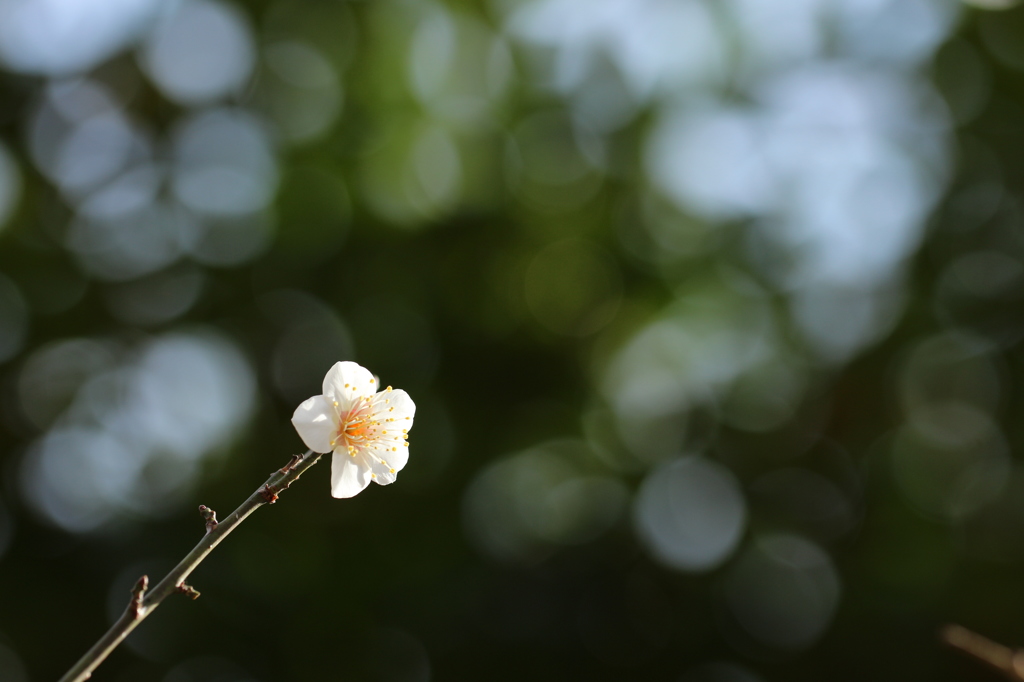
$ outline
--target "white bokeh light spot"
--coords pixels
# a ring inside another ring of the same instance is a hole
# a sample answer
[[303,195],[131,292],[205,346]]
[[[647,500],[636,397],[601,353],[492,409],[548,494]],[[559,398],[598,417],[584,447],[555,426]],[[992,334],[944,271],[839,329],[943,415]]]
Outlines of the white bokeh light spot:
[[239,11],[229,4],[207,0],[185,0],[164,18],[146,42],[142,54],[142,64],[158,88],[170,99],[182,104],[196,104],[209,102],[236,92],[245,85],[253,69],[255,61],[255,50],[247,21]]
[[651,472],[642,485],[635,507],[635,523],[638,534],[659,561],[677,570],[695,572],[710,570],[728,558],[738,545],[746,526],[746,503],[735,477],[725,467],[706,459],[692,456],[673,461]]
[[12,70],[26,73],[59,76],[85,71],[113,55],[133,41],[144,28],[151,24],[161,3],[154,0],[0,0],[0,59]]

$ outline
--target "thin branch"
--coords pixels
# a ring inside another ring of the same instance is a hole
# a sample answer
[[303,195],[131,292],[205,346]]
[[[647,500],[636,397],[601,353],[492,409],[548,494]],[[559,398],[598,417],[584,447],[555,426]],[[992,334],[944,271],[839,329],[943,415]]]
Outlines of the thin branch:
[[320,454],[307,451],[303,456],[294,455],[287,465],[271,474],[270,478],[233,512],[222,521],[218,522],[214,510],[200,505],[200,512],[206,521],[206,534],[191,552],[154,587],[147,592],[149,581],[147,576],[142,576],[131,590],[131,599],[125,611],[102,638],[61,678],[60,682],[81,682],[88,679],[96,668],[136,626],[163,602],[170,595],[180,591],[195,600],[200,593],[185,583],[186,579],[216,546],[247,517],[260,506],[277,501],[279,493],[286,489],[306,470],[319,460]]
[[945,644],[966,654],[988,665],[1009,679],[1018,682],[1024,682],[1024,650],[1020,649],[1015,650],[990,640],[985,637],[959,625],[952,624],[947,626],[940,632],[940,638]]

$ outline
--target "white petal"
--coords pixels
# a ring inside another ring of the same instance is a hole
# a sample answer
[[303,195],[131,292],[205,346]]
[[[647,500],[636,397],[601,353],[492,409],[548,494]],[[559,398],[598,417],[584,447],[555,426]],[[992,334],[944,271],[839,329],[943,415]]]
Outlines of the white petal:
[[323,382],[323,394],[342,403],[342,409],[347,410],[353,400],[363,396],[372,396],[377,390],[377,385],[372,374],[366,369],[354,362],[345,361],[336,363],[327,373]]
[[394,468],[396,473],[400,471],[406,466],[409,457],[408,452],[409,448],[405,444],[406,441],[382,441],[378,447],[373,448],[371,453],[374,458],[383,460],[387,465],[388,470]]
[[332,442],[338,430],[337,413],[333,404],[324,396],[314,396],[301,403],[295,411],[291,421],[306,446],[315,452],[322,453],[330,452],[333,448]]
[[374,396],[372,400],[372,410],[375,420],[388,424],[388,431],[394,426],[400,433],[402,429],[411,429],[415,412],[415,405],[407,393],[399,388],[391,391],[384,390]]
[[371,463],[372,477],[373,481],[381,485],[387,485],[395,481],[398,470],[389,462],[384,462],[374,461]]
[[359,455],[354,457],[346,453],[335,452],[332,459],[331,476],[331,488],[332,496],[336,498],[351,498],[367,487],[371,479],[371,471],[363,456]]

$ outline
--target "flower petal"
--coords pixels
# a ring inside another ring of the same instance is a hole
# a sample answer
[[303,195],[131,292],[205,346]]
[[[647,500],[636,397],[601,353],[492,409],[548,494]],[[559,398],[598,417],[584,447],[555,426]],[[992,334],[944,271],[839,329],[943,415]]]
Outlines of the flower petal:
[[[394,441],[381,441],[374,447],[368,453],[370,461],[374,463],[379,463],[386,470],[394,469],[396,473],[402,470],[406,465],[408,461],[408,447],[405,441],[395,439]],[[374,466],[374,473],[378,471]]]
[[338,427],[336,410],[332,403],[324,396],[314,396],[301,403],[295,411],[291,421],[306,446],[315,452],[322,453],[330,452],[333,448],[332,442],[337,432]]
[[323,394],[330,399],[340,401],[342,411],[349,409],[353,400],[363,396],[372,396],[378,388],[373,375],[366,369],[354,362],[345,361],[336,363],[327,373],[323,382]]
[[410,422],[415,415],[416,408],[414,403],[406,391],[399,389],[395,389],[391,392],[390,405],[395,407],[395,416],[409,417]]
[[[411,422],[415,414],[415,405],[407,392],[401,389],[385,390],[374,396],[374,410],[382,415]],[[401,428],[408,428],[407,424]],[[389,414],[384,415],[385,411]]]
[[386,485],[395,482],[398,469],[389,462],[375,461],[371,461],[372,480],[381,485]]
[[332,459],[331,474],[331,488],[332,496],[336,498],[351,498],[366,488],[371,480],[371,471],[364,458],[358,455],[354,457],[346,453],[335,452]]

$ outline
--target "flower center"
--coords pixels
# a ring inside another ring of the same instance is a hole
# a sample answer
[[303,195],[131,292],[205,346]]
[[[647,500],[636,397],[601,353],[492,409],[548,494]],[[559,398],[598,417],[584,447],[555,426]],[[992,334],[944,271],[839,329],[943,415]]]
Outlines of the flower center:
[[364,446],[377,437],[375,426],[377,425],[372,419],[369,408],[368,400],[352,407],[340,420],[338,435],[349,447],[360,445]]
[[362,439],[366,434],[369,426],[364,422],[360,420],[355,422],[346,423],[344,428],[343,435],[347,440],[358,439]]

